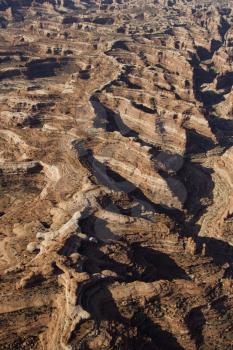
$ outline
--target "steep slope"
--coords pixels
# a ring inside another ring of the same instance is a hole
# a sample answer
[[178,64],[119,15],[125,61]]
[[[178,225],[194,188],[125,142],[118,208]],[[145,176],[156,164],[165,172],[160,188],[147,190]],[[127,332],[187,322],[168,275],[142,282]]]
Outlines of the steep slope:
[[233,301],[232,297],[233,167],[233,128],[232,99],[233,28],[232,1],[165,0],[149,1],[136,0],[56,1],[5,1],[0,4],[0,98],[1,102],[0,157],[0,276],[1,288],[0,324],[0,350],[17,349],[58,350],[62,349],[109,350],[144,349],[159,350],[232,349]]

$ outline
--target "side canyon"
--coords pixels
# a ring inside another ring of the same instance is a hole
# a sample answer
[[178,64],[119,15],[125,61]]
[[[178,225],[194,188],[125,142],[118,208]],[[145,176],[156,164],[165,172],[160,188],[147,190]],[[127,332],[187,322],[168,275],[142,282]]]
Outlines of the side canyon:
[[233,350],[233,68],[233,0],[2,0],[0,6],[0,232],[0,350]]

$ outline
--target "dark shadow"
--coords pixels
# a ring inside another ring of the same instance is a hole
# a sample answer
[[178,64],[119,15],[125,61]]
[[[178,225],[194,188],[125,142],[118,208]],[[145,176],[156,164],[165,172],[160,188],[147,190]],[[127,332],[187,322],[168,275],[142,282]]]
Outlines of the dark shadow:
[[222,42],[224,42],[224,39],[227,32],[230,28],[231,26],[226,19],[222,16],[221,15],[221,19],[219,29],[219,33],[222,39]]
[[[213,170],[204,167],[200,164],[194,163],[190,160],[187,159],[182,169],[178,173],[179,178],[180,178],[187,192],[187,196],[184,207],[187,212],[186,214],[188,218],[184,226],[184,232],[191,234],[198,234],[200,226],[196,224],[200,218],[206,211],[208,207],[213,200],[213,195],[214,183],[211,176]],[[203,198],[205,198],[205,202],[203,204]]]
[[216,78],[217,74],[210,65],[208,66],[206,70],[204,70],[201,66],[202,61],[198,59],[197,55],[193,55],[191,60],[189,62],[193,70],[193,90],[195,98],[203,104],[205,117],[208,118],[208,117],[213,110],[214,105],[219,103],[224,100],[224,96],[221,94],[219,94],[214,91],[210,90],[206,91],[202,91],[202,85],[205,84],[210,84]]
[[232,146],[233,144],[233,138],[232,140],[233,132],[233,120],[229,120],[215,116],[210,114],[208,118],[209,126],[210,124],[211,129],[214,133],[220,146],[226,147],[228,148]]
[[146,208],[146,203],[148,203],[148,207],[149,209],[153,208],[157,213],[164,213],[173,218],[178,222],[180,222],[184,219],[184,215],[179,209],[167,207],[166,205],[156,204],[149,199],[136,185],[131,182],[127,180],[107,166],[103,164],[93,157],[92,150],[88,149],[86,150],[81,143],[76,143],[74,146],[79,156],[79,159],[84,166],[89,169],[95,178],[96,183],[103,185],[115,191],[122,191],[126,193],[130,199],[139,201],[144,202]]
[[87,80],[90,79],[90,70],[86,69],[87,70],[80,70],[79,73],[79,78],[83,80]]
[[28,168],[27,173],[28,174],[36,174],[40,173],[43,169],[43,166],[39,163],[35,163],[34,165]]
[[[100,250],[102,244],[99,239],[97,243],[87,240],[86,241],[82,241],[78,251],[85,259],[82,265],[82,271],[92,274],[99,273],[104,270],[109,270],[113,271],[124,280],[129,282],[130,281],[140,280],[146,282],[156,281],[162,279],[171,281],[175,279],[189,279],[185,271],[176,264],[173,259],[163,252],[157,251],[150,248],[140,246],[138,243],[133,243],[130,248],[131,248],[128,252],[128,257],[131,261],[131,264],[123,264],[111,259]],[[95,222],[96,218],[92,215],[91,216],[80,220],[79,224],[81,231],[89,236],[95,237],[103,234],[102,233],[96,234]],[[113,240],[111,243],[114,244]]]
[[30,116],[20,124],[19,122],[17,125],[17,127],[22,128],[22,127],[37,128],[41,128],[43,125],[43,116],[41,115],[32,115],[34,116]]
[[162,150],[159,150],[154,146],[147,142],[146,142],[140,138],[139,133],[128,127],[123,121],[121,116],[102,104],[96,96],[92,96],[90,100],[94,109],[95,113],[94,127],[99,128],[104,128],[107,132],[111,132],[118,131],[122,136],[127,137],[134,137],[135,141],[139,143],[143,146],[147,146],[151,148],[151,152],[154,156],[158,154]]
[[168,176],[166,172],[162,170],[159,170],[158,172],[161,177],[166,181],[168,187],[176,198],[178,199],[181,205],[184,205],[187,198],[187,193],[186,189],[180,179],[178,175],[177,177],[176,174],[171,174]]
[[57,276],[58,276],[64,273],[65,272],[61,270],[57,265],[55,261],[53,261],[51,265],[53,270],[53,274]]
[[65,241],[64,245],[58,252],[59,255],[69,256],[73,253],[74,253],[78,252],[80,245],[80,239],[77,235],[73,234]]
[[166,330],[163,330],[160,325],[153,322],[148,316],[144,314],[143,310],[139,310],[135,315],[132,321],[132,326],[137,327],[138,332],[138,336],[133,340],[132,349],[138,349],[142,350],[146,349],[157,350],[184,350],[184,348],[178,343],[176,338],[173,334]]
[[225,74],[221,75],[217,78],[217,84],[216,89],[224,89],[225,91],[223,92],[228,93],[230,92],[233,85],[233,72],[226,72]]
[[122,79],[119,81],[123,81],[126,84],[128,89],[141,90],[142,90],[142,87],[138,84],[132,83],[128,77],[129,76],[127,76],[123,74],[122,74],[120,79]]
[[132,103],[132,106],[141,111],[145,113],[152,114],[156,113],[155,112],[154,110],[142,104],[137,103],[134,101],[130,102]]
[[226,303],[228,299],[226,296],[221,296],[223,297],[218,298],[211,303],[211,307],[216,311],[217,311],[218,314],[224,316],[226,315],[227,309]]
[[64,0],[64,5],[62,5],[66,8],[73,10],[77,10],[77,7],[75,6],[75,2],[71,0]]
[[116,41],[112,46],[111,50],[117,49],[126,50],[124,51],[129,51],[129,48],[128,48],[126,43],[124,41],[120,40],[118,41]]
[[211,59],[213,54],[208,50],[204,47],[200,46],[197,46],[197,53],[200,60],[203,61]]
[[[139,201],[134,199],[128,199],[130,198],[126,195],[124,199],[112,199],[110,195],[106,195],[101,198],[97,199],[102,208],[114,213],[138,218],[151,219],[149,213],[149,217],[145,211],[145,207],[144,209],[145,204],[143,201]],[[153,212],[152,215],[154,214]]]
[[80,22],[80,19],[78,17],[70,16],[65,16],[63,19],[62,24],[71,24]]
[[[216,137],[220,144],[226,142],[225,134],[221,136],[221,130],[219,130],[219,118],[212,116],[214,110],[214,106],[220,103],[225,100],[224,94],[230,90],[232,86],[232,72],[228,72],[223,75],[218,77],[211,64],[207,65],[205,71],[201,66],[202,61],[198,59],[197,55],[193,55],[189,62],[193,70],[193,89],[196,99],[202,103],[204,108],[204,115],[208,122],[212,131]],[[209,84],[213,81],[217,76],[217,83],[216,90],[225,90],[222,92],[217,92],[213,90],[202,91],[202,85],[205,83]],[[222,40],[226,32],[229,28],[229,25],[222,17],[220,31],[223,35]],[[212,41],[212,46],[211,50],[212,54],[222,46],[222,42]],[[228,134],[231,129],[228,128],[230,121],[222,119],[221,123],[226,125],[225,129],[227,129]],[[210,143],[208,147],[212,147]]]
[[212,107],[215,105],[220,103],[224,101],[225,99],[223,95],[214,91],[215,90],[210,90],[202,92],[201,93],[201,99],[205,108],[210,111],[212,111]]
[[77,297],[77,304],[82,306],[84,310],[88,311],[96,322],[97,326],[101,324],[99,323],[104,320],[116,322],[126,324],[129,322],[124,318],[119,311],[117,306],[107,286],[109,282],[114,280],[112,278],[102,279],[96,276],[90,280],[84,283],[78,288],[76,293]]
[[[88,311],[91,316],[95,321],[97,329],[100,327],[101,321],[108,321],[108,325],[112,322],[120,324],[125,327],[126,335],[122,334],[119,345],[119,332],[117,329],[111,328],[111,334],[112,338],[111,345],[114,349],[114,345],[117,339],[120,349],[131,350],[140,349],[142,350],[147,349],[156,350],[154,349],[165,350],[184,350],[182,346],[177,341],[174,335],[166,330],[163,330],[160,325],[156,324],[141,310],[139,308],[137,304],[133,306],[135,310],[134,316],[131,321],[124,317],[119,310],[118,306],[112,296],[108,288],[108,283],[113,281],[112,277],[104,280],[96,276],[93,279],[83,283],[77,290],[77,304],[81,305],[84,310]],[[126,331],[132,327],[137,329],[137,337],[132,336]]]
[[137,278],[146,282],[151,282],[157,280],[166,280],[171,281],[177,279],[189,279],[185,271],[177,265],[173,259],[168,255],[162,252],[151,249],[153,248],[143,247],[138,244],[132,244],[133,257],[133,261],[140,266],[140,265],[145,268],[142,275]]
[[113,234],[109,228],[107,226],[107,221],[104,220],[96,217],[93,215],[91,215],[87,218],[81,219],[79,220],[79,224],[83,232],[83,233],[87,233],[101,241],[105,242],[109,242],[119,240],[120,237]]
[[197,239],[201,244],[205,243],[206,245],[206,256],[212,257],[214,261],[214,263],[220,266],[221,266],[226,263],[229,263],[231,266],[233,263],[233,246],[224,241],[213,238],[205,237],[198,237]]
[[212,39],[211,44],[211,53],[213,54],[215,52],[221,47],[222,43],[222,42],[218,40]]
[[68,57],[64,57],[59,60],[55,58],[36,59],[32,60],[28,63],[26,65],[27,70],[25,74],[28,80],[29,79],[42,78],[54,76],[56,75],[56,69],[59,69],[68,64],[69,60],[69,58]]
[[41,221],[40,223],[42,224],[45,229],[49,229],[51,225],[49,225],[51,224],[45,221]]
[[[109,270],[114,272],[118,275],[121,280],[127,281],[131,281],[136,279],[132,276],[133,269],[126,264],[120,263],[117,261],[112,259],[107,255],[100,250],[102,245],[101,242],[97,244],[87,240],[88,241],[83,241],[78,251],[81,255],[85,257],[82,266],[82,271],[92,274],[99,273],[104,270]],[[82,225],[83,227],[83,222]]]
[[37,286],[42,284],[46,279],[44,277],[40,272],[39,274],[37,274],[31,277],[30,280],[27,281],[26,284],[25,288],[30,288],[37,287]]
[[164,172],[168,174],[176,174],[182,167],[185,161],[184,156],[174,153],[169,153],[165,151],[156,149],[152,149],[149,151],[153,156],[153,160],[155,167],[155,168],[159,173],[159,171]]
[[93,21],[93,23],[101,25],[110,25],[114,24],[114,18],[108,17],[96,17]]
[[102,128],[106,130],[107,132],[111,132],[118,131],[122,136],[133,137],[138,138],[138,133],[128,127],[123,121],[120,115],[114,112],[110,109],[105,106],[100,102],[98,98],[93,96],[94,97],[91,97],[90,101],[94,109],[95,113],[94,127],[98,128]]
[[21,70],[16,68],[17,69],[11,68],[13,69],[10,69],[4,72],[5,71],[1,72],[0,73],[0,80],[8,79],[16,77],[21,75]]
[[204,340],[203,333],[203,327],[205,324],[205,318],[201,309],[201,307],[196,307],[189,312],[185,318],[185,323],[186,323],[191,335],[191,337],[195,342],[198,349],[203,344]]
[[225,16],[229,16],[231,13],[232,9],[229,7],[222,7],[218,8],[218,10],[220,14],[220,15]]
[[121,82],[121,81],[125,83],[129,89],[141,90],[143,88],[140,85],[133,83],[129,80],[129,75],[132,74],[133,74],[134,68],[133,66],[127,65],[124,69],[122,73],[120,75],[117,81]]
[[46,77],[50,77],[55,75],[55,71],[59,66],[59,64],[56,58],[48,58],[44,59],[37,59],[33,60],[26,64],[27,72],[26,70],[26,75],[28,79],[42,78]]
[[[144,141],[140,138],[138,133],[128,127],[122,120],[121,116],[103,105],[96,97],[92,97],[91,100],[92,105],[95,110],[96,117],[94,125],[95,127],[104,128],[107,132],[111,132],[116,131],[120,132],[122,136],[129,137],[134,137],[135,141],[139,143],[143,146],[151,147],[149,151],[152,155],[155,163],[155,168],[163,163],[163,168],[169,171],[172,167],[172,161],[169,165],[168,157],[164,156],[166,152],[163,152],[163,158],[160,155],[162,151],[158,149],[152,145]],[[167,182],[168,186],[177,198],[181,200],[183,204],[185,196],[184,189],[178,179],[172,178],[167,176],[167,174],[157,168],[158,172],[164,179]],[[134,185],[109,169],[108,175],[114,179],[119,185],[124,184],[127,188],[118,188],[118,190],[122,190],[128,192],[131,194],[136,195],[138,199],[144,200],[145,196],[142,191],[135,187],[135,192],[132,186]],[[174,208],[169,208],[164,205],[163,212],[167,212],[172,211],[172,215],[176,215],[177,220],[180,222],[182,221],[183,215],[178,209]],[[169,160],[173,159],[173,165],[180,163],[179,155],[174,154],[169,156]],[[101,167],[106,174],[107,167],[96,161],[92,164],[95,164],[101,171]],[[154,110],[148,109],[148,113]],[[158,157],[159,158],[159,162],[155,159]],[[150,200],[147,197],[146,201]],[[159,210],[158,205],[157,206],[157,210]]]
[[209,138],[205,136],[200,134],[195,130],[186,128],[186,147],[185,154],[188,155],[192,154],[205,153],[212,149],[216,147],[215,143]]
[[201,87],[204,84],[211,84],[217,75],[212,69],[206,70],[203,69],[200,65],[201,62],[194,58],[191,62],[193,62],[191,64],[193,68],[193,82],[194,94],[197,100],[198,100],[204,104],[203,97]]
[[233,266],[228,267],[225,271],[224,274],[224,276],[222,277],[229,279],[233,279]]

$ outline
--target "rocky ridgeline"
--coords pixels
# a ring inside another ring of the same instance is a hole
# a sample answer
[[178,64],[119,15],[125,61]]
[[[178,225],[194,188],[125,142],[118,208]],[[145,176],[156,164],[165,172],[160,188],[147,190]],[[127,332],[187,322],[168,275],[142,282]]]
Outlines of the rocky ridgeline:
[[232,1],[162,0],[35,1],[5,1],[0,4],[0,99],[1,103],[0,156],[0,230],[1,234],[0,257],[1,300],[0,313],[0,349],[50,350],[71,349],[99,350],[110,349],[188,350],[203,349],[227,350],[232,348],[232,324],[233,320],[232,283],[233,182],[232,178],[233,142],[232,86],[233,38]]

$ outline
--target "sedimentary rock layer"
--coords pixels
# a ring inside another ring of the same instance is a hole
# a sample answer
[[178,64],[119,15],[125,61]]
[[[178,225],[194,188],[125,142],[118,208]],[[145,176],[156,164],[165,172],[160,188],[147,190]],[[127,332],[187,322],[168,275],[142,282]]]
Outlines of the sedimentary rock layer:
[[0,137],[0,284],[0,349],[73,350],[131,350],[138,349],[161,350],[185,349],[228,350],[233,348],[232,254],[233,210],[233,92],[232,88],[233,30],[232,1],[164,0],[97,1],[70,0],[66,1],[6,0],[0,4],[0,82],[1,120]]

